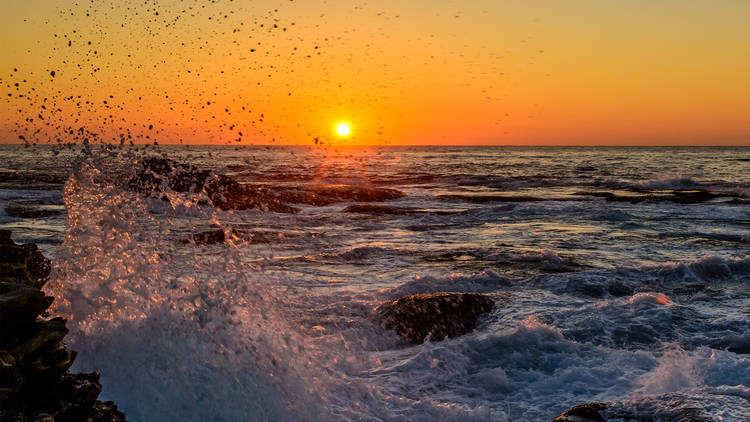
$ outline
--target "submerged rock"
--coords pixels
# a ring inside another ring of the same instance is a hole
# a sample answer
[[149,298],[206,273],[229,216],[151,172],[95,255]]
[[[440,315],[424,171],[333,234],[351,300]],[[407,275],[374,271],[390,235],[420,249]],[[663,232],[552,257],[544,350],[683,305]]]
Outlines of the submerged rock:
[[[274,238],[279,238],[282,234],[278,233],[259,231],[254,231],[232,228],[229,232],[229,236],[234,240],[240,242],[244,242],[252,244],[271,243]],[[224,230],[219,228],[200,232],[193,234],[193,241],[197,244],[202,245],[219,244],[225,242],[227,236]]]
[[396,199],[406,196],[403,192],[393,189],[362,186],[342,185],[302,185],[304,186],[286,187],[282,187],[274,188],[280,198],[287,203],[302,204],[317,206],[323,206],[335,203],[355,201],[356,202],[378,202]]
[[0,284],[0,405],[0,421],[59,421],[122,422],[127,420],[112,402],[98,402],[97,398],[102,388],[99,382],[99,373],[75,374],[68,372],[76,356],[76,352],[68,349],[61,341],[68,332],[65,319],[60,318],[44,319],[39,317],[51,305],[53,298],[45,295],[39,289],[46,281],[49,274],[50,263],[37,249],[35,245],[17,245],[11,239],[10,232],[3,230],[0,234],[0,268],[3,272]]
[[605,422],[606,420],[602,414],[603,411],[612,405],[612,403],[598,402],[594,402],[590,403],[586,403],[577,405],[566,411],[562,414],[555,418],[552,422]]
[[349,213],[358,213],[376,215],[405,215],[422,213],[423,211],[416,208],[391,206],[372,204],[353,204],[345,208],[340,212]]
[[42,218],[59,215],[64,211],[64,207],[60,205],[50,205],[38,200],[16,200],[14,201],[10,201],[5,207],[5,212],[8,216],[16,218]]
[[724,402],[728,409],[725,420],[739,420],[730,416],[734,409],[742,410],[746,404],[746,399],[729,395],[695,395],[680,393],[666,393],[650,396],[644,396],[634,399],[621,402],[595,402],[576,405],[555,418],[552,422],[599,422],[632,421],[664,421],[687,422],[707,422],[716,420],[715,415],[718,400]]
[[416,344],[424,342],[427,337],[436,341],[442,340],[446,337],[453,338],[467,333],[474,329],[479,316],[490,311],[493,307],[494,302],[489,296],[475,293],[432,293],[407,296],[378,306],[375,311],[382,326],[387,329],[393,329],[401,336]]

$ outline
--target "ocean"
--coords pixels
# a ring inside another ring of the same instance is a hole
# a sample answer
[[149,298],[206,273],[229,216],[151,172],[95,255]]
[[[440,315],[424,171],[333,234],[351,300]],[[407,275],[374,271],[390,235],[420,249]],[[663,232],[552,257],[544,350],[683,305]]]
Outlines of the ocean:
[[[0,154],[0,228],[11,229],[16,243],[35,242],[54,263],[46,291],[56,298],[51,313],[69,318],[69,346],[80,353],[73,370],[102,372],[103,400],[115,400],[131,421],[548,421],[576,404],[615,401],[620,412],[647,420],[750,420],[750,147],[238,147],[216,146],[68,147],[1,145]],[[494,308],[480,318],[474,331],[449,339],[413,345],[378,323],[374,310],[379,304],[408,295],[437,292],[476,292],[493,296]],[[134,190],[129,183],[141,158],[164,156],[278,194],[295,212],[216,209],[201,194],[168,189],[155,195]],[[220,233],[221,240],[206,242],[200,233]]]

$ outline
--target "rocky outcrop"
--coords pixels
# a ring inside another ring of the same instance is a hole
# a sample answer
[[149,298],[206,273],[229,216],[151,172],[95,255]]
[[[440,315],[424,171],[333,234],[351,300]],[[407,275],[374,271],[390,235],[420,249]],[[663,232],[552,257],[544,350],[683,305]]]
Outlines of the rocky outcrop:
[[290,185],[271,187],[259,184],[241,184],[230,177],[165,158],[148,158],[139,162],[136,173],[127,184],[130,188],[140,192],[155,193],[162,192],[167,189],[177,192],[204,193],[212,205],[223,210],[238,209],[236,210],[253,209],[289,213],[300,211],[289,204],[301,204],[319,206],[348,201],[367,202],[385,201],[404,197],[404,193],[394,189],[361,186],[341,185],[306,185],[302,186]]
[[69,371],[77,353],[69,349],[61,342],[67,333],[66,322],[63,318],[46,319],[41,317],[53,302],[53,298],[45,295],[40,289],[46,281],[50,270],[49,263],[34,245],[17,245],[11,240],[10,231],[0,229],[0,253],[2,276],[0,283],[0,404],[0,421],[62,421],[121,422],[126,421],[125,416],[112,402],[100,402],[97,398],[102,389],[99,379],[99,373],[74,374]]
[[163,158],[148,158],[139,162],[136,173],[127,184],[131,189],[141,192],[161,192],[167,189],[177,192],[183,193],[187,192],[198,193],[204,192],[213,206],[223,210],[238,209],[236,210],[255,209],[288,213],[293,213],[299,210],[282,202],[269,191],[263,188],[243,186],[231,177],[215,174],[207,170],[202,170],[194,166]]
[[407,296],[381,305],[374,310],[383,328],[395,330],[399,335],[416,344],[422,343],[428,338],[433,341],[438,341],[447,338],[453,338],[467,333],[475,328],[479,316],[492,310],[494,302],[489,296],[475,293],[432,293]]
[[18,245],[11,240],[11,232],[7,230],[0,230],[0,281],[18,282],[40,289],[45,282],[50,270],[49,262],[42,254],[34,244]]

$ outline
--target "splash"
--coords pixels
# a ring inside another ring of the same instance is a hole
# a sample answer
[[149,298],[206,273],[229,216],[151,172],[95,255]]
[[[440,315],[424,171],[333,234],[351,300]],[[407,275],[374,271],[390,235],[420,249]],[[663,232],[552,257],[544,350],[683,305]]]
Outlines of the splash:
[[[223,213],[199,204],[199,198],[168,191],[169,204],[137,195],[111,182],[116,171],[91,158],[80,166],[65,184],[64,197],[68,211],[67,236],[58,250],[49,289],[57,298],[55,312],[71,319],[71,346],[80,352],[80,370],[99,370],[103,372],[104,396],[115,399],[133,420],[298,420],[331,419],[336,413],[336,394],[327,395],[337,378],[341,344],[324,337],[319,344],[305,338],[289,320],[287,294],[251,265],[244,263],[237,249],[230,246],[224,254],[207,254],[197,245],[185,245],[176,241],[183,232],[193,230],[193,216],[223,226]],[[368,394],[366,387],[350,388],[349,395]]]

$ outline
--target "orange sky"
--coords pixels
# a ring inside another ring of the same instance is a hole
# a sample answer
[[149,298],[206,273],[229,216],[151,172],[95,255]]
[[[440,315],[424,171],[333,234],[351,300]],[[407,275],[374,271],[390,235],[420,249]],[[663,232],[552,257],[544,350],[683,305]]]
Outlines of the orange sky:
[[[556,2],[536,0],[500,1],[257,1],[201,0],[67,2],[52,0],[29,0],[7,4],[0,20],[0,46],[4,64],[0,71],[6,99],[0,104],[0,141],[18,142],[18,136],[41,142],[117,141],[122,136],[135,142],[245,144],[377,144],[443,144],[750,145],[750,2],[742,0],[605,2],[598,0]],[[340,120],[350,122],[353,134],[342,140],[333,129]]]

